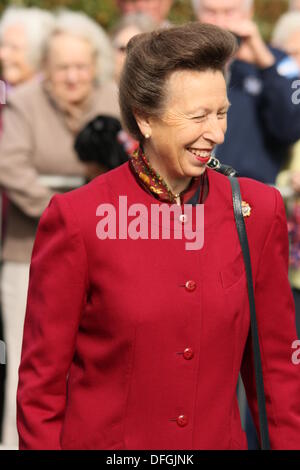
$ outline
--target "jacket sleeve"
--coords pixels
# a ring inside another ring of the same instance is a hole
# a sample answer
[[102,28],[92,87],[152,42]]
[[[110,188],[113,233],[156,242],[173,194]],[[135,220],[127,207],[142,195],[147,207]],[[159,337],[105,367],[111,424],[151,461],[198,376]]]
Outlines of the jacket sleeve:
[[76,337],[82,312],[86,301],[88,283],[86,254],[82,237],[68,203],[63,196],[55,196],[41,218],[33,251],[30,273],[30,277],[23,340],[21,361],[19,369],[19,381],[17,395],[17,420],[20,449],[60,449],[60,435],[66,402],[66,392],[68,372],[74,355]]
[[54,192],[40,184],[38,180],[38,174],[32,160],[32,153],[34,146],[33,129],[17,99],[10,98],[5,107],[3,113],[3,128],[0,143],[0,184],[5,190],[10,200],[17,205],[22,212],[31,217],[40,217],[47,206]]
[[300,139],[300,105],[295,104],[292,98],[295,91],[292,86],[294,81],[300,77],[289,78],[279,73],[281,63],[284,67],[283,61],[293,61],[287,56],[280,61],[278,61],[272,66],[262,70],[261,73],[263,84],[261,107],[262,115],[264,124],[271,137],[282,144],[287,145],[293,144]]
[[[295,311],[293,298],[288,279],[288,237],[284,205],[280,193],[274,189],[276,202],[276,214],[272,225],[269,231],[261,253],[255,285],[255,297],[257,318],[263,373],[270,441],[272,449],[300,449],[300,365],[295,365],[292,360],[293,349],[292,344],[297,338],[295,322]],[[241,372],[249,404],[259,436],[259,424],[254,369],[252,342],[251,334],[249,334],[244,354]]]

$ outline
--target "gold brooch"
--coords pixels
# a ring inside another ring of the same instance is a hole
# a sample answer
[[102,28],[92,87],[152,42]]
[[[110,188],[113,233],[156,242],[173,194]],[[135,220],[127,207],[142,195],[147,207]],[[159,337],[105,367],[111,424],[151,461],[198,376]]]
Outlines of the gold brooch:
[[251,214],[251,208],[249,204],[247,202],[243,201],[242,202],[242,213],[244,217],[249,217]]

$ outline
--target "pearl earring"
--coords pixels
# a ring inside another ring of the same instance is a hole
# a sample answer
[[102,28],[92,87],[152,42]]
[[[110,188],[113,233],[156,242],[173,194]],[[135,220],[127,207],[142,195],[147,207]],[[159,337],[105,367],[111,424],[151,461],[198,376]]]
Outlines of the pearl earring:
[[148,134],[145,134],[145,138],[148,139],[150,138],[150,134],[146,133]]

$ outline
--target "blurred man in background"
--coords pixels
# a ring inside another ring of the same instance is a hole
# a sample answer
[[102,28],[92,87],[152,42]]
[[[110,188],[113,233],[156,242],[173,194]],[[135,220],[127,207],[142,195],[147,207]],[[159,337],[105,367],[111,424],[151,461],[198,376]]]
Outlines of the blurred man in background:
[[117,5],[121,11],[123,15],[140,12],[148,15],[152,17],[159,25],[164,26],[168,26],[169,24],[167,18],[173,3],[173,0],[116,0]]
[[[296,326],[299,339],[300,337],[300,138],[297,143],[291,148],[291,152],[289,160],[277,177],[276,184],[286,197],[286,206],[287,212],[290,243],[289,276],[290,282],[293,290],[296,312]],[[286,13],[280,17],[274,28],[272,38],[272,44],[283,49],[295,59],[300,67],[300,11],[293,10]],[[299,96],[298,89],[295,96]]]
[[214,24],[229,30],[235,34],[240,45],[235,61],[230,66],[229,98],[232,104],[228,117],[228,128],[225,143],[217,148],[217,155],[223,163],[231,165],[239,172],[240,176],[247,176],[268,183],[274,183],[280,168],[287,158],[289,146],[300,138],[300,107],[292,103],[293,82],[299,78],[299,68],[294,60],[281,51],[269,48],[264,42],[253,19],[253,0],[193,0],[193,5],[198,21]]

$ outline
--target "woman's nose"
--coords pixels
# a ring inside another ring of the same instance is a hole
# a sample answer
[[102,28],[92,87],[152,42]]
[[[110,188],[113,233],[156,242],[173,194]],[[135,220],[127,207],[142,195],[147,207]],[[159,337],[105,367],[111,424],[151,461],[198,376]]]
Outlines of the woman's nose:
[[71,83],[76,83],[78,80],[79,75],[78,71],[76,67],[69,67],[67,71],[67,77],[66,77],[68,82]]
[[226,129],[226,121],[225,124],[223,119],[218,119],[218,117],[209,117],[207,120],[206,124],[206,128],[203,134],[203,137],[209,140],[215,144],[218,145],[222,144],[224,142]]

